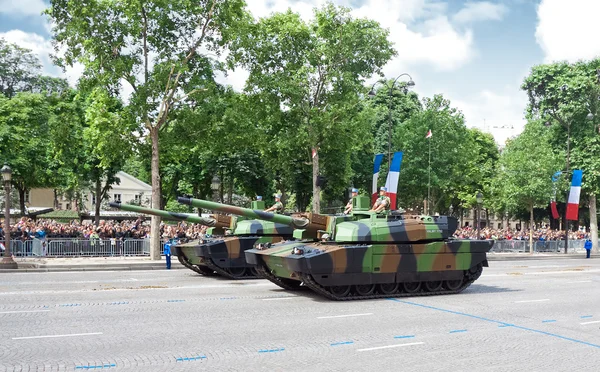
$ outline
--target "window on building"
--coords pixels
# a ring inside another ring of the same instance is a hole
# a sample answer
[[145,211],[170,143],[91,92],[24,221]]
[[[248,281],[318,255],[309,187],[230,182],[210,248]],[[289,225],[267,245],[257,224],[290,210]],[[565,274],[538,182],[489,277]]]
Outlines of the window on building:
[[114,194],[113,199],[116,202],[121,202],[121,194]]
[[96,198],[95,194],[91,194],[91,199],[92,205],[95,205],[96,203]]
[[140,203],[141,199],[141,195],[137,194],[134,197],[134,199],[136,203]]
[[501,226],[504,224],[501,223],[496,224],[499,226],[496,228],[500,229],[504,226]]

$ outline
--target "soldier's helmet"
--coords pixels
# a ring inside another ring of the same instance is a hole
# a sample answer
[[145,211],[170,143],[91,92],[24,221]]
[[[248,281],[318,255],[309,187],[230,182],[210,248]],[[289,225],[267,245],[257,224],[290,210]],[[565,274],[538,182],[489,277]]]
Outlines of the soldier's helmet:
[[258,201],[262,201],[262,196],[257,196],[256,199]]
[[381,186],[380,191],[384,191],[387,192],[387,188],[386,187],[382,187]]
[[358,193],[358,189],[354,188],[352,188],[351,192],[354,193]]

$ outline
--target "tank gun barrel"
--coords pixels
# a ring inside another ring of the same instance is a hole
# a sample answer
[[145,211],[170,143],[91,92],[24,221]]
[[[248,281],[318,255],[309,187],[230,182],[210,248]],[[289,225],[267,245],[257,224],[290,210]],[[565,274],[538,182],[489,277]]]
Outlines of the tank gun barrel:
[[247,217],[251,219],[256,219],[270,221],[276,223],[284,224],[299,228],[306,228],[310,221],[305,218],[292,217],[273,213],[228,205],[199,199],[183,197],[178,197],[178,202],[184,204],[215,211],[218,211],[235,215]]
[[109,202],[110,207],[143,214],[159,216],[169,220],[188,221],[186,222],[196,223],[207,226],[213,227],[217,225],[217,220],[212,218],[206,218],[193,215],[173,212],[166,211],[158,209],[147,208],[128,204],[123,204],[119,202]]

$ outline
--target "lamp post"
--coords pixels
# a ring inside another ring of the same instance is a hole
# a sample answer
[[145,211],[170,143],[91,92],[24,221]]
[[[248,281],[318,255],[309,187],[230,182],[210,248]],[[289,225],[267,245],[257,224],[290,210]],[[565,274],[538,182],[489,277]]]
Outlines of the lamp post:
[[477,240],[481,239],[480,238],[480,214],[481,206],[483,202],[483,196],[481,192],[478,192],[476,196],[477,206]]
[[6,163],[0,171],[4,182],[5,190],[5,219],[4,224],[5,246],[5,253],[3,258],[0,264],[0,268],[5,269],[17,269],[18,267],[17,263],[13,260],[10,247],[10,191],[12,171],[10,167]]
[[[392,99],[393,89],[396,83],[400,77],[404,76],[408,76],[410,80],[406,83],[407,87],[411,87],[415,86],[415,83],[410,75],[406,73],[403,73],[396,78],[391,85],[388,96],[388,118],[389,122],[388,135],[388,173],[391,166],[391,143],[392,121]],[[370,98],[376,96],[374,89],[375,85],[379,82],[375,82],[372,87],[368,94]]]
[[213,200],[216,202],[218,202],[218,193],[220,186],[220,179],[217,174],[212,179],[211,184],[211,188],[213,191]]

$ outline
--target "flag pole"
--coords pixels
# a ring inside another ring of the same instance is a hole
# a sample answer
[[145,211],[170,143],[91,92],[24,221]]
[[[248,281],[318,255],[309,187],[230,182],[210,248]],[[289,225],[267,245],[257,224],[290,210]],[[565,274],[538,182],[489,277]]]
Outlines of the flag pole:
[[427,205],[427,209],[426,213],[429,214],[431,213],[430,200],[430,186],[431,166],[431,140],[432,134],[431,130],[429,130],[426,137],[428,140],[428,145],[429,149],[428,154],[429,152],[428,163],[428,188]]

